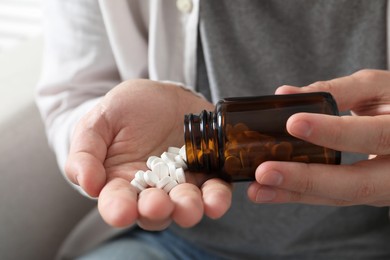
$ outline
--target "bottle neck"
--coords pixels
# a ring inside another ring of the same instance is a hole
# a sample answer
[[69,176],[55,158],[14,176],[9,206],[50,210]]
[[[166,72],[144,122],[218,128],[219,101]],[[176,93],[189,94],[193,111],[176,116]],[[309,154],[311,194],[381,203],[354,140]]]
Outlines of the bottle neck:
[[218,136],[218,128],[216,122],[214,113],[203,110],[199,115],[190,114],[186,115],[184,120],[185,142],[188,168],[192,171],[198,171],[209,172],[220,169],[220,162]]

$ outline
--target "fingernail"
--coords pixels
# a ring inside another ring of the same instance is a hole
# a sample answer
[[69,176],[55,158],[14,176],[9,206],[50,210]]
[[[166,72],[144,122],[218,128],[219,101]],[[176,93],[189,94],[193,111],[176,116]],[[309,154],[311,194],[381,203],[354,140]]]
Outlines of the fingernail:
[[282,174],[276,171],[270,171],[272,172],[267,172],[262,175],[264,176],[261,176],[258,182],[258,183],[262,185],[273,186],[278,186],[282,183],[283,179],[283,178]]
[[291,124],[290,129],[291,134],[292,134],[299,137],[308,137],[311,135],[312,129],[311,125],[306,121],[301,120]]
[[276,89],[275,94],[288,94],[289,92],[289,91],[298,89],[300,89],[294,86],[288,85],[283,85],[281,86],[280,86]]
[[267,202],[271,201],[276,197],[276,193],[272,188],[266,187],[263,187],[259,188],[256,194],[256,202]]

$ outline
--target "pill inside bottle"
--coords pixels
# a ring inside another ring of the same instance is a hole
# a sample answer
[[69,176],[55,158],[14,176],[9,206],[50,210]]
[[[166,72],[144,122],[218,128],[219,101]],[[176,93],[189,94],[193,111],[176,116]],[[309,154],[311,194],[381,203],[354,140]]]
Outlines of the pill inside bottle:
[[201,172],[219,177],[228,181],[241,181],[254,180],[256,168],[265,161],[289,161],[309,163],[334,164],[339,164],[341,159],[341,152],[312,144],[294,137],[287,132],[286,123],[290,116],[298,112],[316,113],[332,115],[338,115],[338,109],[335,101],[330,93],[322,92],[312,93],[232,98],[224,98],[218,102],[214,111],[202,111],[199,115],[189,114],[184,117],[184,134],[188,169],[193,172]]

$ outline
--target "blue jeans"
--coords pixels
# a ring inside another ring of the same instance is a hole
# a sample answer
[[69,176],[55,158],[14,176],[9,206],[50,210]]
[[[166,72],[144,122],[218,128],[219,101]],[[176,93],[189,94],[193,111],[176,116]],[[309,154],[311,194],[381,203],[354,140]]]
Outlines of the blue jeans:
[[168,230],[157,232],[150,232],[137,228],[135,228],[103,244],[99,247],[78,258],[78,260],[123,260],[127,259],[146,260],[171,260],[178,259],[182,260],[191,259],[200,259],[204,260],[213,259],[222,259],[221,257],[215,256],[176,236]]

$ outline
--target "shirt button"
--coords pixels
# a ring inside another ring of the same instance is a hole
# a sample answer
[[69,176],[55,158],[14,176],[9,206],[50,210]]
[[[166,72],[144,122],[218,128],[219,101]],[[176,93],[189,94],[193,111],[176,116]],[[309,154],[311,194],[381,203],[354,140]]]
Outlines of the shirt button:
[[177,0],[176,3],[176,5],[179,11],[183,13],[187,13],[191,12],[192,8],[192,1],[190,0]]

